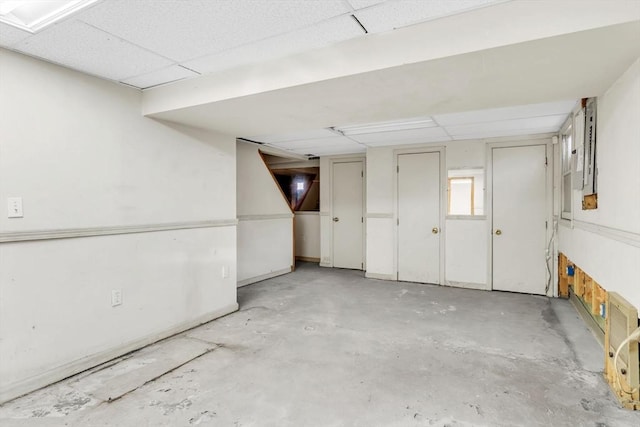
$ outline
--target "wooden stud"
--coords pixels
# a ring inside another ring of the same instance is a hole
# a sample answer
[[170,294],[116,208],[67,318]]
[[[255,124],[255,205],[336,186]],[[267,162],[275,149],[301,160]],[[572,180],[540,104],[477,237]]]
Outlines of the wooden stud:
[[558,259],[558,296],[564,298],[569,298],[568,277],[566,271],[567,258],[560,252]]
[[597,209],[597,194],[590,194],[592,195],[587,195],[583,197],[582,205],[582,209],[585,210],[590,210]]
[[590,305],[591,305],[592,300],[593,282],[592,278],[589,275],[585,274],[583,275],[584,279],[584,291],[583,298],[586,303]]
[[592,306],[592,315],[600,315],[600,305],[606,302],[606,292],[597,282],[593,281],[593,288],[591,304]]

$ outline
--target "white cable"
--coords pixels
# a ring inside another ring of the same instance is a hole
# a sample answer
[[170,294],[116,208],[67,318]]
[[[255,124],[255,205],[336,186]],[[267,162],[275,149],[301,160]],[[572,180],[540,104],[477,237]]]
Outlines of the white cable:
[[624,392],[628,394],[632,394],[637,392],[639,388],[636,388],[631,391],[624,390],[620,382],[620,375],[618,372],[617,363],[620,352],[624,346],[628,344],[630,341],[635,340],[637,341],[640,340],[640,327],[638,327],[619,345],[616,351],[614,358],[614,370],[616,374],[616,378],[617,386]]
[[545,288],[545,295],[548,295],[548,292],[551,286],[552,280],[552,270],[549,263],[553,258],[552,253],[552,244],[555,238],[557,223],[555,217],[552,221],[552,234],[550,238],[547,246],[546,257],[546,264],[547,270],[549,275],[546,287]]

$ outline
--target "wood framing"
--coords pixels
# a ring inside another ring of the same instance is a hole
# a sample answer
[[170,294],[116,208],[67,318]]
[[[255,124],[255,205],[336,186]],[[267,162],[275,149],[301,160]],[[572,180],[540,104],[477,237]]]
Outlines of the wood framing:
[[587,195],[583,197],[582,205],[582,209],[585,210],[590,210],[597,209],[597,194],[590,194],[592,195]]
[[[598,327],[604,331],[604,374],[605,378],[622,405],[627,409],[640,410],[639,364],[638,353],[638,342],[633,340],[627,345],[623,346],[624,354],[618,359],[616,371],[615,353],[619,346],[635,329],[638,325],[638,311],[615,292],[608,292],[591,277],[580,268],[571,262],[564,254],[560,253],[558,259],[558,270],[559,296],[569,295],[586,322],[593,328]],[[574,273],[573,277],[568,275],[567,268],[572,266]]]
[[[633,339],[624,345],[625,338],[629,336],[637,327],[638,310],[615,292],[607,293],[606,302],[607,314],[606,318],[604,355],[605,359],[604,376],[621,404],[627,409],[640,410],[640,390],[638,342]],[[619,356],[617,353],[619,345],[620,347]],[[618,356],[616,364],[616,354]]]

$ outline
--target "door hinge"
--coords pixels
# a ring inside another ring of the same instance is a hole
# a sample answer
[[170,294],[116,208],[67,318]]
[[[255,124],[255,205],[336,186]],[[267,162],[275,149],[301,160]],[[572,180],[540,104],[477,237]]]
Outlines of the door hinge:
[[545,166],[548,166],[548,157],[545,157]]
[[399,225],[399,217],[397,220],[397,225]]
[[361,217],[361,223],[365,222],[363,221],[363,217]]
[[397,173],[399,173],[399,164],[397,167]]
[[545,221],[545,229],[548,229],[548,221]]
[[361,171],[361,176],[363,179],[363,171]]

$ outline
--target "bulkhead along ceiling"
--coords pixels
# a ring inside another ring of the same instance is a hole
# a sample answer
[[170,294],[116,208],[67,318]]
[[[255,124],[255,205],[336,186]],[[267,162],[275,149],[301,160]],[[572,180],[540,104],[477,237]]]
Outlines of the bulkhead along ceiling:
[[321,156],[364,152],[367,148],[553,133],[558,131],[580,98],[601,95],[640,54],[640,1],[518,0],[0,0],[0,47],[141,90],[141,114],[154,119],[216,131],[264,144],[295,156]]
[[97,76],[143,89],[255,62],[269,60],[371,34],[384,32],[433,19],[499,3],[505,0],[222,0],[84,0],[68,1],[46,0],[1,0],[0,18],[17,17],[19,23],[34,21],[30,12],[39,4],[69,3],[79,9],[63,18],[33,32],[0,21],[0,46]]

